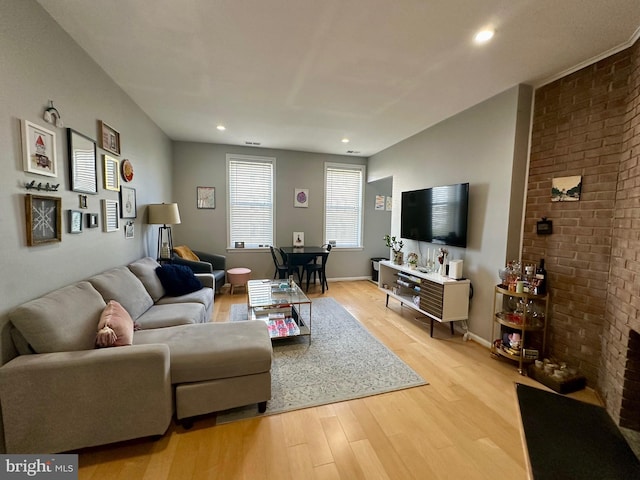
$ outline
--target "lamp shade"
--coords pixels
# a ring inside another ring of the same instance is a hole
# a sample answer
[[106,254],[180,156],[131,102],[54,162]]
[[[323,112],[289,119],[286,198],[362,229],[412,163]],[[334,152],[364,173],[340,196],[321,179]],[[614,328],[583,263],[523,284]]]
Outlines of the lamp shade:
[[171,203],[167,204],[163,203],[164,204],[148,204],[148,224],[162,224],[166,225],[179,224],[181,223],[179,211],[177,203]]

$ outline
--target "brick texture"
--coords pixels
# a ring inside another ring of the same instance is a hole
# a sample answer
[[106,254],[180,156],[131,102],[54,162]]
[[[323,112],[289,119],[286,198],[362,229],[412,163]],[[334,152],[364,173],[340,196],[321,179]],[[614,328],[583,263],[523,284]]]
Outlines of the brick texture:
[[[577,366],[586,377],[589,385],[597,388],[605,399],[609,412],[618,420],[623,399],[624,379],[630,330],[640,331],[640,41],[633,46],[543,87],[536,91],[535,98],[523,241],[523,262],[536,263],[544,257],[547,271],[551,298],[547,354]],[[582,176],[581,199],[576,202],[551,202],[550,196],[553,177]],[[536,235],[536,222],[543,217],[553,220],[553,235],[543,236]]]

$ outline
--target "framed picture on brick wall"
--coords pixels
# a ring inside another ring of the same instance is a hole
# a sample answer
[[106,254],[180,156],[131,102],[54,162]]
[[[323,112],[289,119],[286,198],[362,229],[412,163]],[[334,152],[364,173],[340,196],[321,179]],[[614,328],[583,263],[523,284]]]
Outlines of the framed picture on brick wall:
[[582,180],[582,176],[568,176],[566,177],[559,177],[553,178],[552,183],[551,202],[564,202],[579,201],[581,192]]

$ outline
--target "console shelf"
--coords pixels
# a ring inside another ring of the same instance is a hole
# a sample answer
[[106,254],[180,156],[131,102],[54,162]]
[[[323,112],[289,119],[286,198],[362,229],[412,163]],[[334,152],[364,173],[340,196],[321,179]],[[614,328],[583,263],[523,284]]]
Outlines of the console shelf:
[[[379,261],[379,269],[378,286],[386,295],[386,306],[391,297],[410,308],[430,318],[430,335],[433,336],[433,320],[443,323],[450,323],[452,335],[453,333],[453,321],[466,321],[468,317],[470,280],[456,280],[434,273],[427,273],[412,269],[407,265],[397,265],[390,261]],[[464,339],[468,338],[467,332]]]

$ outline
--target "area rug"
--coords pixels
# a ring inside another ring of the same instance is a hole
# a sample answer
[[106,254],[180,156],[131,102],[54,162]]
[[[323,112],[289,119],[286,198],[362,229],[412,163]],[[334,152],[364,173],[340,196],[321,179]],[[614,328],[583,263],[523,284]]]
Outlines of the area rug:
[[[332,298],[320,298],[312,301],[312,329],[311,342],[307,336],[273,340],[272,396],[263,415],[272,414],[358,398],[428,384],[423,378],[366,330],[348,311]],[[218,424],[259,415],[256,405],[218,413],[216,420]],[[230,321],[247,320],[247,306],[237,304],[231,306]]]
[[640,462],[609,415],[604,408],[557,394],[521,384],[516,384],[516,388],[525,441],[532,477],[536,480],[579,479],[640,479]]

